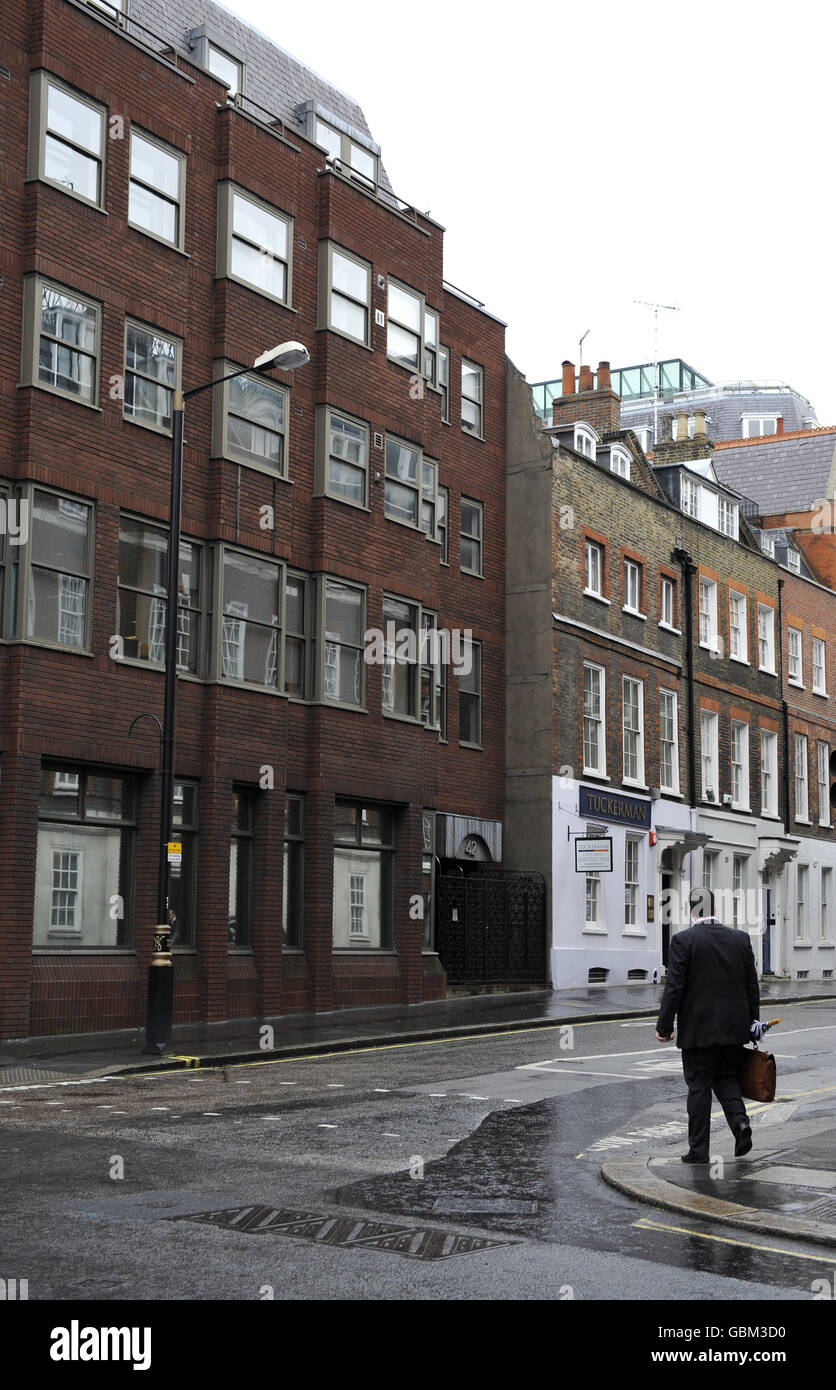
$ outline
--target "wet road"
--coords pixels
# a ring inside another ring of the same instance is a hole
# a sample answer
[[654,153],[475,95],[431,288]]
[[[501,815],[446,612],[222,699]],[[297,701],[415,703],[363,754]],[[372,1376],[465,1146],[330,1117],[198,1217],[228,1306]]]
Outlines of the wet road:
[[[377,1048],[312,1059],[275,1060],[212,1071],[37,1086],[0,1091],[0,1161],[5,1178],[0,1234],[4,1277],[29,1278],[29,1299],[308,1298],[810,1300],[812,1282],[836,1271],[836,1250],[739,1232],[638,1205],[604,1185],[598,1174],[603,1156],[686,1148],[683,1081],[677,1051],[655,1043],[653,1020],[632,1020]],[[836,1004],[783,1006],[784,1025],[770,1037],[785,1084],[798,1089],[834,1085]],[[730,1137],[720,1121],[711,1146],[730,1153]]]

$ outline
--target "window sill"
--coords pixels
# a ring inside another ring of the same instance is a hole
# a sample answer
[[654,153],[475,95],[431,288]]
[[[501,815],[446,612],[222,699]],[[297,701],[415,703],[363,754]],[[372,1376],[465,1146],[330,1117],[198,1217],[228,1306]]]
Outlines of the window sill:
[[459,740],[459,749],[468,749],[474,751],[484,751],[484,746],[477,743],[470,743]]
[[812,694],[824,699],[828,699],[828,691],[814,687],[812,687]]
[[163,438],[170,440],[172,436],[172,432],[171,428],[166,428],[134,418],[129,415],[125,414],[123,409],[122,420],[127,424],[156,434]]
[[641,782],[623,777],[622,780],[622,786],[636,790],[649,791],[650,789],[648,785]]
[[622,932],[622,936],[635,938],[646,939],[648,934],[646,930],[625,927]]
[[730,653],[729,660],[748,667],[751,665],[750,661],[746,658]]
[[336,955],[351,956],[361,954],[373,957],[376,957],[384,955],[393,957],[397,957],[398,953],[393,947],[370,947],[367,942],[363,942],[354,947],[334,947],[332,951],[332,955]]
[[332,333],[347,342],[351,343],[355,346],[358,346],[371,353],[374,351],[370,344],[359,339],[328,324],[322,324],[317,326],[315,332],[319,333],[324,332]]
[[606,606],[611,606],[611,600],[608,599],[601,594],[585,587],[582,592],[584,597],[588,597]]
[[611,777],[604,773],[584,768],[582,773],[583,777],[593,778],[593,779],[604,782],[610,782],[612,781]]
[[659,621],[658,627],[674,635],[681,636],[683,631],[672,626],[665,622]]
[[700,641],[699,646],[701,649],[706,650],[713,656],[718,657],[722,656],[722,649],[718,642],[711,643],[702,641]]
[[214,282],[229,281],[246,289],[261,299],[274,303],[288,312],[297,315],[299,311],[293,308],[291,304],[273,295],[250,282],[246,281],[235,275],[228,273],[224,275],[216,275],[212,277]]
[[825,939],[818,942],[819,949],[836,949],[836,941],[829,939]]
[[136,951],[134,947],[119,946],[107,947],[96,947],[80,944],[74,947],[70,947],[68,941],[55,946],[33,945],[32,950],[32,955],[52,955],[69,949],[74,954],[104,955],[111,956],[118,954],[136,957]]
[[42,176],[34,176],[23,179],[24,185],[36,183],[41,183],[46,187],[54,189],[75,201],[106,217],[109,215],[105,208],[89,199],[58,182]]
[[660,787],[661,796],[668,799],[684,799],[684,795],[681,791]]
[[813,949],[813,943],[808,940],[798,939],[794,939],[792,944],[795,949]]
[[228,954],[232,955],[254,957],[254,950],[251,946],[230,944],[228,946]]
[[388,515],[385,510],[385,500],[384,503],[384,519],[392,524],[396,524],[412,531],[418,535],[427,535],[423,528],[411,522],[395,517]]
[[821,821],[821,819],[818,823],[818,828],[828,829],[828,830],[832,829],[831,821]]
[[[479,578],[480,580],[484,580],[485,576],[474,571],[463,568],[465,567],[460,567],[460,571],[464,576]],[[428,539],[430,539],[428,534]]]
[[48,640],[29,637],[8,638],[8,644],[20,643],[20,644],[87,658],[93,658],[95,654],[91,650]]
[[733,802],[732,801],[730,809],[733,811],[747,814],[751,814],[751,806]]
[[[165,673],[165,665],[134,657],[124,656],[120,658],[114,658],[114,664],[163,674]],[[206,678],[199,676],[192,672],[178,669],[176,678],[189,680],[195,683],[222,683],[219,681],[211,681],[207,682]],[[237,682],[228,682],[232,684],[240,684]]]
[[597,935],[602,935],[600,936],[608,935],[608,929],[604,927],[591,926],[587,925],[582,930],[582,934]]
[[382,708],[381,715],[384,719],[406,723],[415,727],[424,727],[424,722],[415,716],[411,716]]
[[767,674],[773,677],[777,677],[777,671],[773,669],[764,667],[760,665],[758,667],[758,671],[763,674]]
[[90,401],[86,401],[71,393],[34,381],[22,381],[17,386],[17,390],[28,389],[34,389],[59,398],[97,413],[103,415],[102,407]]
[[357,714],[369,715],[370,711],[364,707],[348,704],[324,697],[320,700],[307,701],[303,703],[317,704],[329,708],[341,710]]
[[218,460],[228,462],[234,466],[247,468],[290,486],[296,485],[289,477],[267,464],[260,463],[256,460],[235,457],[229,452],[211,456],[213,461]]
[[311,496],[316,499],[321,498],[338,503],[364,513],[371,515],[371,508],[364,504],[355,502],[350,499],[334,495],[326,491],[315,491]]
[[812,826],[812,822],[808,818],[804,817],[800,817],[796,815],[794,818],[796,824],[799,824],[807,826]]
[[485,442],[485,436],[475,431],[466,428],[463,424],[461,428],[463,434],[480,442]]
[[647,621],[647,615],[642,613],[638,610],[632,608],[626,605],[622,605],[622,612],[630,616],[645,622]]
[[138,225],[128,221],[127,224],[128,228],[134,231],[159,245],[163,246],[187,260],[192,259],[191,255],[170,241]]
[[802,690],[806,690],[806,686],[801,682],[793,678],[788,678],[786,683],[794,688]]
[[777,812],[771,812],[763,810],[761,812],[761,817],[764,819],[768,819],[778,821],[782,820]]

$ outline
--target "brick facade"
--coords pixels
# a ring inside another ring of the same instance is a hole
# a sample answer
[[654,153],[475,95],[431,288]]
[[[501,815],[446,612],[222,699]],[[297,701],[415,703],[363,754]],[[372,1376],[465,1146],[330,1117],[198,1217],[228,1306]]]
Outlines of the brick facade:
[[[162,713],[163,675],[152,666],[110,658],[116,627],[120,516],[166,522],[171,438],[122,417],[125,316],[181,340],[184,389],[211,381],[221,360],[245,365],[271,344],[293,339],[307,345],[312,364],[298,372],[269,374],[289,390],[287,480],[224,458],[212,433],[212,391],[187,404],[182,532],[210,552],[222,541],[251,554],[366,587],[366,627],[381,627],[384,592],[433,610],[439,629],[469,629],[482,645],[481,748],[459,747],[458,679],[447,673],[447,740],[417,721],[383,715],[381,666],[366,665],[364,709],[345,709],[221,681],[209,670],[178,680],[176,776],[197,783],[199,808],[194,949],[175,952],[175,1022],[192,1022],[438,997],[444,976],[422,958],[421,923],[410,916],[410,901],[422,891],[421,810],[502,820],[504,810],[504,338],[501,324],[443,283],[442,228],[409,209],[401,210],[324,165],[323,151],[295,131],[282,133],[226,101],[222,83],[181,55],[167,63],[70,0],[38,0],[4,8],[3,61],[12,71],[4,163],[3,332],[0,338],[0,476],[13,488],[31,482],[92,506],[95,533],[90,643],[78,651],[25,638],[25,615],[7,606],[0,649],[2,691],[0,821],[7,851],[0,869],[0,1036],[136,1026],[142,1019],[155,904],[159,792],[157,731],[148,719],[127,736],[136,715]],[[43,759],[137,778],[129,946],[106,954],[32,947],[40,772]],[[332,951],[335,802],[340,798],[389,807],[395,812],[394,937],[391,952]],[[37,273],[100,306],[99,389],[95,408],[20,382],[25,278]],[[30,72],[42,69],[107,111],[103,211],[38,178],[26,181]],[[288,307],[231,278],[216,278],[219,181],[229,180],[292,219],[292,297]],[[128,225],[131,131],[136,126],[186,157],[184,253]],[[374,438],[388,433],[421,446],[449,493],[449,565],[423,533],[384,516],[384,455]],[[390,275],[421,294],[440,317],[440,342],[450,349],[449,423],[443,422],[440,396],[387,357],[387,285]],[[368,510],[321,495],[315,480],[316,409],[325,403],[366,423],[369,435]],[[327,237],[370,264],[369,347],[320,327],[319,245]],[[227,935],[232,788],[252,790],[255,814],[249,947],[230,952]],[[281,951],[285,789],[305,796],[304,936],[301,951]],[[483,503],[483,579],[461,571],[461,496]],[[459,411],[462,357],[483,367],[483,439],[462,431]],[[274,769],[272,791],[260,781],[264,766]],[[264,508],[272,508],[273,527],[263,530]]]

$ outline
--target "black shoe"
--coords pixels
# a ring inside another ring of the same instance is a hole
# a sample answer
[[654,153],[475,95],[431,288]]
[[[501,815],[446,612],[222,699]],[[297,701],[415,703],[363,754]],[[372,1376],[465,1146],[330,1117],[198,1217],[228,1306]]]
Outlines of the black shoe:
[[736,1131],[735,1138],[735,1157],[741,1157],[748,1153],[752,1147],[752,1134],[751,1127],[747,1121]]
[[708,1156],[702,1157],[693,1153],[689,1149],[688,1153],[681,1155],[681,1162],[689,1164],[706,1164],[710,1162],[710,1157]]

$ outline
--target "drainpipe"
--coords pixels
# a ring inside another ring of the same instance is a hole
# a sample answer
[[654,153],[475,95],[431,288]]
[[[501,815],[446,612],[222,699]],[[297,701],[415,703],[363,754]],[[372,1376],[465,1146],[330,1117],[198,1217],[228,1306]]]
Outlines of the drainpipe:
[[689,805],[692,809],[696,807],[697,801],[696,741],[695,724],[695,697],[694,664],[693,577],[696,572],[696,567],[690,554],[678,545],[673,552],[673,560],[680,565],[683,574],[685,623],[686,667],[686,676],[688,691],[688,759]]
[[784,828],[785,835],[789,836],[791,831],[789,750],[789,716],[784,681],[782,604],[784,579],[778,578],[778,634],[777,641],[778,671],[781,684],[781,695],[783,750],[783,782]]

